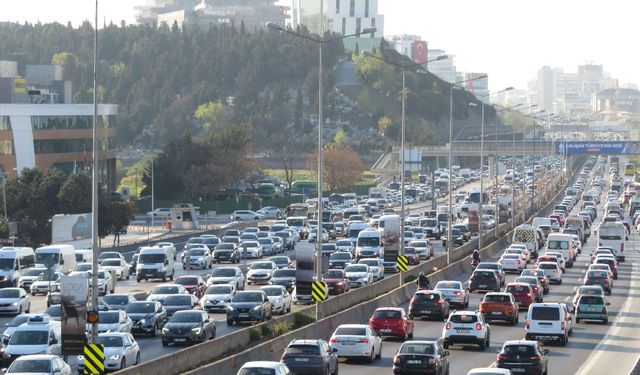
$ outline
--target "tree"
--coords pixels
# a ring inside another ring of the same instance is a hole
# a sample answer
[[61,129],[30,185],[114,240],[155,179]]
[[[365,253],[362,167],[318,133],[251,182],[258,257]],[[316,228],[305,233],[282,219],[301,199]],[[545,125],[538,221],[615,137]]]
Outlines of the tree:
[[204,127],[206,130],[213,131],[222,129],[227,127],[229,124],[228,115],[227,117],[226,111],[222,102],[208,102],[208,103],[201,105],[196,109],[194,117],[199,120],[204,122]]
[[339,144],[344,144],[345,141],[347,136],[346,131],[343,129],[339,129],[336,133],[334,137],[334,143]]
[[83,173],[70,176],[62,186],[57,196],[60,202],[63,213],[68,214],[75,214],[91,212],[92,208],[91,198],[92,186],[91,178]]
[[[357,153],[347,146],[338,144],[332,144],[327,146],[323,150],[323,177],[330,190],[337,191],[352,185],[357,182],[365,168]],[[308,155],[308,168],[312,170],[317,169],[317,153]]]

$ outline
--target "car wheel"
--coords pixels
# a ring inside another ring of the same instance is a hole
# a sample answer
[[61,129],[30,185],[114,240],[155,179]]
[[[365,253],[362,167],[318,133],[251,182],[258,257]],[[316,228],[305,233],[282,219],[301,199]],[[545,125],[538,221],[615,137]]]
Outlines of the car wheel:
[[576,324],[579,324],[580,322],[580,318],[576,318],[575,320]]
[[232,320],[227,319],[227,324],[228,326],[232,326],[234,325],[234,321]]
[[445,341],[444,340],[443,344],[442,344],[444,349],[448,349],[449,347],[449,343]]
[[166,276],[165,274],[162,278],[162,282],[166,282]]
[[381,344],[379,348],[378,353],[375,358],[377,359],[381,359],[382,349],[382,342],[381,340]]
[[136,365],[140,364],[140,352],[138,352],[136,356],[135,366]]
[[375,359],[375,354],[373,349],[371,354],[367,359],[367,360],[369,363],[373,363]]
[[126,357],[123,357],[121,363],[121,369],[125,369],[126,367]]
[[164,340],[162,340],[162,343],[163,347],[167,347],[168,346],[168,342]]
[[604,325],[607,325],[608,323],[608,318],[606,318],[602,321]]
[[30,302],[27,306],[27,308],[25,312],[28,314],[29,312],[30,314]]

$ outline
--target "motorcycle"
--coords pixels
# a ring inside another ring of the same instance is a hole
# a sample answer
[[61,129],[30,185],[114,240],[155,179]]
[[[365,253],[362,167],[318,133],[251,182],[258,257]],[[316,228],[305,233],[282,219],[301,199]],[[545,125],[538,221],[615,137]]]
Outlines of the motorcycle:
[[471,264],[473,270],[475,270],[477,267],[479,263],[479,261],[474,259],[472,259]]

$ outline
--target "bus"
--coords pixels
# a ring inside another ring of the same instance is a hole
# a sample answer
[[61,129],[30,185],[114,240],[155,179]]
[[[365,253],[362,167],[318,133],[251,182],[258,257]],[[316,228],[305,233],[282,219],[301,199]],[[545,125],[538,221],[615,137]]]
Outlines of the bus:
[[624,175],[627,176],[634,176],[635,178],[635,164],[633,163],[625,163],[624,168]]
[[317,187],[318,183],[316,180],[298,180],[291,183],[291,191],[293,194],[312,195],[317,195],[317,191],[318,191]]
[[272,183],[261,183],[258,188],[258,194],[260,198],[265,199],[273,199],[277,197],[278,196],[278,192],[275,185]]
[[468,194],[469,203],[474,203],[479,204],[480,202],[480,198],[482,195],[482,204],[490,202],[490,200],[486,192],[482,192],[479,188],[473,188]]

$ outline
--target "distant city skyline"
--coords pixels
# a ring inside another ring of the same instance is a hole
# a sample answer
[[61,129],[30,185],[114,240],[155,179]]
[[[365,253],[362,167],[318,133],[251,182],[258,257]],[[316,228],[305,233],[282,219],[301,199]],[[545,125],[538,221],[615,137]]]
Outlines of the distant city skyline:
[[[511,85],[526,90],[528,81],[536,77],[537,72],[543,65],[561,68],[566,72],[576,72],[579,65],[589,62],[602,65],[607,73],[619,80],[620,86],[627,83],[640,84],[640,73],[635,65],[640,55],[630,44],[631,36],[635,35],[635,16],[640,8],[640,4],[621,0],[611,0],[605,3],[594,0],[585,0],[580,2],[541,0],[534,2],[513,2],[502,0],[483,2],[468,0],[457,0],[446,2],[427,2],[423,0],[379,0],[379,10],[385,19],[385,34],[416,34],[429,42],[429,48],[443,49],[456,56],[456,65],[461,72],[488,72],[490,89],[498,90]],[[65,25],[69,20],[75,26],[93,18],[94,0],[65,0],[63,4],[46,0],[31,0],[27,2],[7,2],[3,7],[0,21],[23,22],[59,22]],[[99,22],[134,23],[134,5],[145,4],[146,0],[102,0],[100,4]],[[281,0],[280,4],[287,4],[288,0]]]

